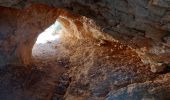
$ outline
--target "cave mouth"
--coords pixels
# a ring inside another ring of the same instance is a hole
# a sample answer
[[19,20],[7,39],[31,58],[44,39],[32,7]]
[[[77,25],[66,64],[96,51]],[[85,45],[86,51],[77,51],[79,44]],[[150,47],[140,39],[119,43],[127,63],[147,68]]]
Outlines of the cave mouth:
[[32,50],[32,54],[33,58],[38,59],[48,59],[53,57],[54,55],[55,57],[56,50],[55,46],[59,43],[61,34],[62,34],[62,26],[59,21],[56,20],[55,22],[41,33],[39,35],[37,38],[37,39],[34,45]]

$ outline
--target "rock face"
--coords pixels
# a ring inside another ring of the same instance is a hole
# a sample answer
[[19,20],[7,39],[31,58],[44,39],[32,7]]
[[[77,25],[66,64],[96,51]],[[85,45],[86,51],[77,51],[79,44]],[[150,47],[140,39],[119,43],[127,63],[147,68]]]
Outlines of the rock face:
[[[108,96],[107,100],[167,100],[170,98],[168,95],[164,95],[167,94],[169,91],[169,85],[165,86],[161,83],[157,82],[151,83],[153,82],[144,82],[146,83],[133,84],[119,90],[115,92],[110,92]],[[125,98],[127,99],[124,99]]]
[[[0,9],[1,14],[0,15],[0,52],[0,65],[11,64],[29,64],[31,63],[32,49],[33,46],[39,33],[41,32],[47,27],[55,21],[58,16],[57,9],[51,10],[49,9],[52,9],[44,6],[33,6],[28,9],[22,10],[20,10],[2,7]],[[55,12],[55,16],[54,14]],[[49,18],[50,16],[50,20]]]
[[[69,64],[68,79],[62,81],[66,82],[65,86],[59,86],[56,95],[58,93],[67,100],[88,100],[102,100],[107,98],[109,100],[123,100],[126,98],[129,100],[146,100],[150,99],[157,100],[165,100],[170,98],[170,97],[162,94],[168,94],[170,86],[169,85],[169,74],[163,75],[153,74],[163,72],[170,63],[170,5],[170,0],[0,0],[0,66],[9,66],[6,64],[15,64],[20,67],[20,64],[27,65],[32,63],[32,48],[38,35],[49,26],[54,23],[57,18],[63,26],[64,33],[62,40],[63,44],[67,50],[67,52],[60,50],[65,56],[68,52],[69,58],[67,58]],[[51,99],[53,93],[50,92],[48,99]],[[45,75],[52,72],[46,72],[44,68]],[[51,71],[55,74],[51,68],[46,68]],[[54,91],[53,86],[49,91]],[[9,75],[14,72],[10,71]],[[62,93],[58,92],[63,89]],[[45,93],[44,97],[49,94]],[[22,85],[22,81],[18,84]],[[2,80],[5,75],[2,75]],[[50,78],[54,76],[51,74]],[[65,59],[61,61],[65,62]]]
[[[93,0],[62,0],[64,1],[58,0],[23,0],[25,1],[19,0],[0,0],[0,5],[3,6],[17,8],[22,8],[27,7],[33,4],[40,3],[55,7],[60,7],[65,8],[75,13],[79,14],[84,15],[91,18],[96,21],[97,25],[101,26],[101,31],[103,31],[110,34],[111,35],[116,39],[127,44],[133,48],[140,56],[143,62],[147,64],[156,65],[154,64],[162,63],[169,64],[169,60],[168,58],[170,57],[169,50],[169,45],[170,47],[169,40],[169,30],[170,32],[169,23],[169,19],[170,13],[169,11],[170,1],[166,0],[116,0],[112,1],[108,0],[97,0],[99,1]],[[46,11],[42,12],[43,13]]]

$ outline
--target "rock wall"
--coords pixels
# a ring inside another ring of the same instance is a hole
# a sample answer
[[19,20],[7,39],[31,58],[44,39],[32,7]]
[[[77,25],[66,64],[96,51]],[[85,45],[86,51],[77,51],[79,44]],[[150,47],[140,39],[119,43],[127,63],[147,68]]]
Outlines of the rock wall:
[[32,48],[35,42],[38,35],[55,21],[59,14],[56,12],[61,12],[56,9],[50,10],[53,9],[45,6],[37,5],[36,6],[32,6],[27,9],[21,10],[8,8],[4,7],[0,7],[0,13],[1,11],[0,18],[0,61],[0,65],[9,64],[30,64],[31,62],[32,52]]
[[[106,37],[99,31],[99,27],[97,27],[94,21],[87,18],[83,16],[77,15],[63,9],[58,9],[39,4],[38,5],[34,5],[29,7],[22,10],[21,9],[17,9],[2,7],[0,9],[1,14],[0,15],[0,37],[1,35],[0,42],[1,42],[0,47],[1,45],[0,51],[1,49],[0,56],[0,65],[13,64],[23,64],[27,65],[32,63],[32,51],[33,45],[34,45],[39,34],[43,31],[50,26],[58,19],[63,26],[64,33],[68,36],[66,37],[75,37],[79,39],[85,38],[98,37]],[[97,35],[95,34],[98,33]]]
[[[170,53],[170,34],[169,21],[170,11],[169,13],[170,5],[170,1],[166,0],[61,0],[23,0],[25,1],[19,0],[0,0],[0,5],[3,6],[17,8],[24,8],[29,6],[33,4],[41,3],[54,7],[61,7],[71,11],[78,14],[84,15],[91,18],[101,27],[101,31],[108,33],[114,37],[116,39],[131,46],[139,55],[144,63],[148,64],[148,62],[152,66],[163,66],[169,64],[170,60],[169,61]],[[41,13],[45,13],[45,10],[44,12]]]
[[[60,88],[60,90],[64,90],[64,98],[69,99],[101,99],[107,98],[108,100],[113,99],[117,100],[126,98],[127,99],[144,99],[165,100],[170,98],[167,94],[169,93],[169,73],[165,74],[155,74],[150,72],[148,64],[150,64],[152,72],[159,72],[164,70],[165,66],[168,66],[169,62],[170,50],[169,38],[170,34],[169,23],[169,0],[61,0],[23,0],[0,0],[0,5],[5,7],[0,7],[0,65],[9,64],[30,64],[31,62],[32,47],[39,33],[52,24],[58,18],[61,23],[63,24],[67,38],[63,39],[65,43],[64,47],[73,51],[68,54],[70,58],[69,61],[72,62],[69,71],[70,82],[66,89]],[[48,72],[48,69],[55,68],[54,66],[46,66]],[[92,38],[90,42],[81,38]],[[61,7],[71,11],[69,12],[58,8]],[[63,47],[60,51],[66,55],[68,51],[62,52]],[[48,6],[36,4],[39,3],[47,4]],[[56,75],[50,72],[49,76],[54,76]],[[78,40],[73,41],[75,36]],[[38,75],[36,70],[34,75]],[[95,40],[96,36],[99,40]],[[26,76],[22,74],[18,76]],[[120,42],[115,42],[116,39]],[[76,13],[74,15],[70,12]],[[90,20],[86,17],[92,18]],[[5,8],[7,7],[13,7],[11,8]],[[84,15],[86,16],[79,16]]]

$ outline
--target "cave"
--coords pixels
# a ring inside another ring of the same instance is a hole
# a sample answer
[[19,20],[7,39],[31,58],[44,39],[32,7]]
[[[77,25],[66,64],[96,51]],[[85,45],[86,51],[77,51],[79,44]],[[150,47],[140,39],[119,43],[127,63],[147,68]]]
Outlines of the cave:
[[166,0],[0,0],[0,100],[169,100],[170,86],[170,58],[170,11],[170,1]]

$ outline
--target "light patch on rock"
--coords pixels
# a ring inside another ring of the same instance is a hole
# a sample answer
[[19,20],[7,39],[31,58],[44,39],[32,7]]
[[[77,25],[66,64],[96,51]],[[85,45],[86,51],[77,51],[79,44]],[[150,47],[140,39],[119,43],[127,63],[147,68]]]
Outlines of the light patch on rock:
[[151,65],[151,70],[153,73],[157,73],[164,72],[166,67],[163,63],[159,63]]

